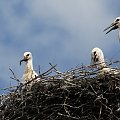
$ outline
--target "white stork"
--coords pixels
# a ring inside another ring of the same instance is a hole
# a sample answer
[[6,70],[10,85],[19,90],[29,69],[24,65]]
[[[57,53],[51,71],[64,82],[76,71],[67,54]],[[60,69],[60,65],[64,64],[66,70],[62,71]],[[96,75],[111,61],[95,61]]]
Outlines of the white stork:
[[113,30],[118,29],[119,35],[118,33],[119,40],[120,42],[120,17],[117,17],[111,24],[110,26],[103,30],[108,32],[105,33],[107,34]]
[[33,79],[37,76],[39,75],[34,71],[33,66],[32,60],[32,56],[31,52],[25,52],[23,56],[23,58],[24,59],[20,60],[20,66],[23,61],[26,62],[26,66],[24,71],[23,76],[22,78],[23,82],[28,82],[28,81]]
[[99,72],[98,70],[99,75],[108,74],[116,74],[120,73],[120,71],[117,70],[109,67],[109,66],[106,65],[103,52],[102,51],[100,48],[97,47],[93,49],[91,53],[91,64],[97,67],[95,68],[98,68]]

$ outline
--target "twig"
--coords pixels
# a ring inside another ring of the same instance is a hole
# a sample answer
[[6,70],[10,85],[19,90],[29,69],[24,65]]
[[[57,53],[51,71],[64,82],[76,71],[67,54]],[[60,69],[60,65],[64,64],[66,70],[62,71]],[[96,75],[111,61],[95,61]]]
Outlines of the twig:
[[21,82],[20,81],[15,75],[15,74],[11,68],[8,69],[12,72],[13,75],[14,76],[9,78],[16,80],[17,82]]
[[59,113],[58,114],[58,115],[63,116],[69,118],[76,120],[80,120],[80,118],[74,117],[72,116]]

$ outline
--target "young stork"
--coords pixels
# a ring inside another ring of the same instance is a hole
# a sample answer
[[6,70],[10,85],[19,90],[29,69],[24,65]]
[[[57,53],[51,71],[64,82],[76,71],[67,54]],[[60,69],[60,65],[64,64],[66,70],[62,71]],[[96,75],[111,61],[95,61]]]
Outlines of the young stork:
[[25,52],[23,56],[23,58],[24,59],[20,60],[20,66],[23,61],[26,62],[26,65],[23,76],[22,78],[23,82],[27,82],[33,79],[37,76],[39,75],[34,71],[33,66],[32,60],[32,56],[31,52]]
[[110,26],[103,30],[108,32],[105,33],[107,34],[113,30],[118,29],[119,35],[118,33],[119,40],[120,42],[120,17],[117,17],[112,23]]
[[92,50],[91,55],[91,64],[94,65],[95,65],[96,69],[97,67],[99,71],[98,72],[99,75],[108,74],[117,74],[120,72],[118,70],[114,69],[111,68],[107,66],[105,62],[104,55],[101,49],[97,47],[96,47]]

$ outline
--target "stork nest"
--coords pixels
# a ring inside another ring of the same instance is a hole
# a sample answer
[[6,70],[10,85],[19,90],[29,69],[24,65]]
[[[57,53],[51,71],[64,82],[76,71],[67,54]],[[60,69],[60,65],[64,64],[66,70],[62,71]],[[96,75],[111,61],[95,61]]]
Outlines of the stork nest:
[[[92,70],[90,66],[85,66],[77,67],[66,72],[60,72],[56,70],[56,66],[52,66],[51,68],[44,73],[38,76],[39,80],[40,81],[36,81],[36,79],[34,79],[28,82],[23,85],[20,84],[17,88],[12,90],[9,94],[5,95],[1,95],[0,112],[0,119],[3,120],[120,120],[120,75],[107,74],[100,76],[97,75],[98,70]],[[54,75],[49,74],[54,71]],[[29,83],[33,82],[34,81],[32,85]]]

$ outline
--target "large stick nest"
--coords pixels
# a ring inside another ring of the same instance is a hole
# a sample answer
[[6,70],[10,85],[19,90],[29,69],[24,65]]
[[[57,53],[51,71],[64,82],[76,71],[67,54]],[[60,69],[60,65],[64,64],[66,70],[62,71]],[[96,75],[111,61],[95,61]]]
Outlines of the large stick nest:
[[[101,76],[97,75],[97,70],[92,71],[90,67],[83,67],[83,66],[75,68],[63,73],[56,70],[55,66],[52,66],[49,70],[39,76],[38,76],[40,80],[36,82],[34,82],[31,86],[31,82],[32,82],[37,80],[35,79],[23,85],[20,84],[18,87],[8,94],[6,95],[1,95],[0,112],[0,119],[3,120],[120,120],[120,82],[119,84],[120,79],[120,75],[108,74],[103,75]],[[54,71],[55,73],[54,75],[50,75],[49,73]]]

